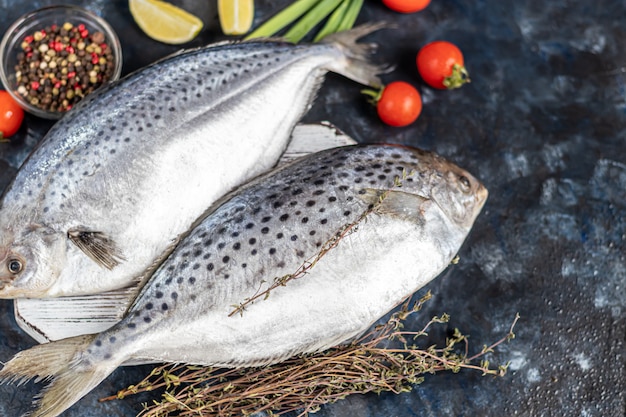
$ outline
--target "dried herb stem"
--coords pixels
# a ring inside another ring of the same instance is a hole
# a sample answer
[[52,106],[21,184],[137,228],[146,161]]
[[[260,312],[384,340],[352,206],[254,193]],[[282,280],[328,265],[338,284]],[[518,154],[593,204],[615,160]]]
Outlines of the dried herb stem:
[[224,417],[245,416],[262,411],[275,415],[296,411],[302,416],[317,410],[322,405],[340,400],[351,394],[388,391],[398,394],[411,390],[414,385],[422,382],[425,374],[448,370],[456,372],[463,368],[480,371],[485,375],[503,376],[507,365],[492,368],[485,359],[479,364],[472,363],[514,337],[513,329],[519,318],[515,317],[508,334],[473,356],[468,357],[468,339],[456,330],[443,346],[421,349],[414,345],[415,340],[426,335],[431,326],[448,321],[449,316],[433,317],[420,331],[407,331],[402,329],[406,318],[419,310],[430,297],[429,293],[411,306],[407,302],[383,324],[376,327],[350,344],[315,354],[302,355],[274,365],[256,368],[236,369],[207,368],[184,365],[165,365],[158,367],[140,383],[104,400],[109,400],[161,388],[167,389],[160,400],[146,406],[139,416],[151,417],[180,416],[216,416]]

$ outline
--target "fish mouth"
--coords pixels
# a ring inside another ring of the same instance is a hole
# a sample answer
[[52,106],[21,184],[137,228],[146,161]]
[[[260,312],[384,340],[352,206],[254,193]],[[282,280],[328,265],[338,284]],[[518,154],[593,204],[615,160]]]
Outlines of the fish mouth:
[[4,271],[5,268],[3,267],[1,272],[0,273],[0,289],[4,289],[4,285],[11,284],[14,280],[14,275]]
[[477,204],[479,211],[482,209],[488,198],[489,194],[488,189],[481,183],[480,182],[477,188],[475,193]]
[[485,205],[489,195],[488,189],[479,181],[475,179],[476,185],[472,191],[473,195],[473,202],[471,203],[472,207],[471,213],[472,214],[468,213],[469,219],[469,227],[471,227],[479,216],[483,209]]
[[5,288],[6,284],[10,284],[15,280],[15,275],[10,272],[7,267],[7,262],[9,257],[10,251],[6,248],[2,248],[4,249],[0,249],[0,290]]
[[4,273],[0,273],[0,299],[4,299],[13,298],[11,295],[13,286],[14,276]]

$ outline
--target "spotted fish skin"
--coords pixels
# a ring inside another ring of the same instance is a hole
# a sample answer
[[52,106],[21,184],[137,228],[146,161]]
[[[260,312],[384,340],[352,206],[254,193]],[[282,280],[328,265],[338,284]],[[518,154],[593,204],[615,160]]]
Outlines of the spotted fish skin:
[[378,28],[371,26],[340,34],[324,43],[295,45],[276,41],[256,41],[218,44],[173,56],[131,75],[110,87],[85,99],[53,127],[22,167],[0,202],[0,298],[39,297],[90,294],[124,287],[143,276],[170,251],[177,239],[215,200],[234,187],[272,167],[286,147],[291,130],[310,105],[325,73],[331,70],[363,83],[375,85],[381,83],[375,74],[382,69],[367,62],[368,45],[356,44],[356,39]]
[[[487,197],[487,191],[471,174],[435,155],[410,148],[388,145],[362,145],[323,151],[261,177],[228,196],[223,203],[199,222],[155,273],[139,295],[126,317],[112,328],[97,335],[76,337],[42,345],[16,355],[0,372],[0,379],[27,379],[36,375],[53,377],[41,400],[38,416],[54,416],[83,396],[119,365],[127,361],[164,361],[236,367],[275,363],[295,354],[322,350],[341,343],[365,331],[376,320],[435,277],[450,263],[468,234]],[[347,225],[356,227],[339,240],[337,246],[327,251],[308,272],[272,290],[268,298],[260,297],[240,314],[231,314],[236,306],[272,283],[275,277],[289,276],[318,256],[327,242]],[[33,365],[34,357],[56,357],[49,366]],[[70,399],[66,393],[77,391]]]

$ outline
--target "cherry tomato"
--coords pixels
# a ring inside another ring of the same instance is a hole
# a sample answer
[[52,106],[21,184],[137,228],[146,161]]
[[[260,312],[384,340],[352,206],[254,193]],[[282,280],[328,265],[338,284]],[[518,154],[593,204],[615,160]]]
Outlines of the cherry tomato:
[[4,138],[8,138],[16,133],[19,129],[22,123],[24,116],[24,111],[10,95],[7,91],[0,91],[0,140]]
[[414,122],[420,114],[422,109],[422,101],[419,92],[410,84],[401,81],[397,81],[391,83],[384,87],[376,105],[378,115],[383,122],[391,126],[399,127],[406,126]]
[[425,82],[432,87],[439,89],[450,89],[457,88],[470,81],[468,73],[464,66],[464,59],[462,53],[459,48],[450,42],[442,41],[435,41],[428,44],[421,49],[417,55],[416,61],[418,71]]
[[402,13],[412,13],[420,11],[424,9],[429,5],[431,0],[382,0],[383,4],[384,4],[390,9]]

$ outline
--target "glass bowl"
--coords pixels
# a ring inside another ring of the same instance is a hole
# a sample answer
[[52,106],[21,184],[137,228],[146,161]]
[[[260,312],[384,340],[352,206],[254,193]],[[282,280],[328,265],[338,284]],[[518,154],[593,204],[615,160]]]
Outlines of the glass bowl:
[[76,6],[62,5],[42,8],[24,15],[10,26],[0,43],[0,81],[22,108],[32,114],[47,119],[58,119],[81,99],[102,84],[119,79],[122,67],[122,54],[119,39],[109,24],[92,12]]

